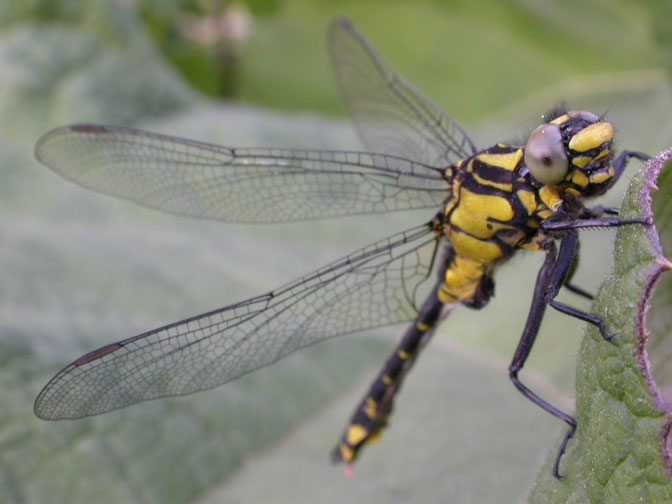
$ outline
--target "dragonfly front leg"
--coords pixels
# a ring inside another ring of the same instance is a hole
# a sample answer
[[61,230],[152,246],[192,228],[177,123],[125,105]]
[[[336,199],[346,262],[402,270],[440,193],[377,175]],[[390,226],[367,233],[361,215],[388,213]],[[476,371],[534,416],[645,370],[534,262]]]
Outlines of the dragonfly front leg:
[[[543,233],[563,233],[561,245],[556,264],[545,295],[546,302],[558,311],[595,325],[605,340],[611,341],[612,337],[607,331],[603,320],[599,317],[555,300],[560,288],[564,284],[571,290],[586,297],[593,298],[588,293],[570,283],[576,261],[576,254],[579,246],[577,229],[587,228],[616,227],[635,224],[652,225],[650,218],[622,219],[617,217],[599,218],[604,214],[614,214],[613,209],[597,207],[593,209],[585,209],[584,218],[570,219],[566,215],[558,214],[556,218],[549,219],[541,224],[540,228]],[[628,155],[647,156],[640,153],[633,153],[626,151],[616,160],[627,159]]]
[[569,428],[559,448],[553,468],[553,475],[560,480],[559,467],[560,460],[565,451],[568,442],[576,431],[576,419],[563,412],[541,398],[520,381],[518,375],[529,355],[535,341],[547,306],[546,295],[547,290],[553,276],[556,264],[556,246],[551,242],[547,247],[545,260],[538,274],[531,306],[525,326],[509,368],[509,376],[515,386],[524,396],[544,410],[568,424]]
[[615,160],[613,164],[614,170],[614,175],[613,179],[615,183],[624,171],[625,167],[626,167],[628,162],[631,158],[635,158],[644,161],[648,161],[652,157],[641,152],[627,150],[623,150],[618,156]]

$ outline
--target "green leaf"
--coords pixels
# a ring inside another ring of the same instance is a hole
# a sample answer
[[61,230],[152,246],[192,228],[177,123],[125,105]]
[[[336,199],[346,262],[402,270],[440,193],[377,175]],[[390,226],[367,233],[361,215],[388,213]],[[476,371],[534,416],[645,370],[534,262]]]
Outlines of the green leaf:
[[[24,138],[35,134],[36,126],[42,129],[67,122],[104,122],[130,125],[142,118],[167,116],[194,102],[195,96],[159,57],[155,49],[146,39],[129,13],[116,2],[98,1],[83,3],[63,0],[59,2],[38,1],[34,4],[18,1],[3,5],[7,19],[15,21],[13,25],[5,25],[0,33],[0,66],[6,76],[0,86],[0,131],[8,136]],[[21,22],[32,17],[44,18],[43,22]]]
[[605,342],[595,327],[589,327],[581,346],[577,368],[577,431],[561,464],[562,482],[551,478],[551,468],[556,454],[552,451],[542,469],[530,499],[532,503],[609,502],[668,502],[672,501],[670,443],[671,411],[665,401],[670,399],[670,367],[667,359],[672,353],[670,298],[672,294],[671,274],[665,274],[672,266],[662,253],[672,242],[671,208],[672,188],[672,151],[667,151],[651,161],[632,180],[621,209],[621,218],[654,218],[655,226],[636,225],[621,227],[616,237],[614,269],[601,288],[591,311],[602,316],[611,332],[617,334],[613,345]]

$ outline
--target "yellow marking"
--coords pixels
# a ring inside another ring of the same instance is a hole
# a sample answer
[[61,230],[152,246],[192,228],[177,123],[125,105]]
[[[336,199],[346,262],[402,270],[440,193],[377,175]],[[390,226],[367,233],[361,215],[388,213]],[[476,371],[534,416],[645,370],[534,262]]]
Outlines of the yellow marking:
[[480,176],[477,172],[473,172],[472,174],[474,178],[479,184],[495,188],[505,192],[509,193],[513,191],[513,185],[510,183],[501,183],[492,181],[484,178]]
[[528,215],[531,216],[534,212],[537,205],[535,193],[530,191],[524,190],[519,190],[515,193],[523,205]]
[[590,182],[594,184],[601,184],[607,181],[613,177],[613,166],[609,171],[605,172],[601,172],[595,173],[590,176]]
[[459,300],[458,298],[442,287],[439,291],[437,296],[439,300],[443,303],[451,303]]
[[548,218],[553,215],[553,212],[550,210],[548,209],[544,209],[537,212],[537,216],[541,219],[544,220]]
[[549,186],[543,186],[538,193],[541,200],[546,206],[549,209],[554,213],[560,205],[561,205],[562,201],[557,190]]
[[[461,187],[460,194],[459,204],[452,213],[450,219],[451,224],[458,227],[468,233],[480,238],[491,238],[494,232],[488,220],[490,218],[505,222],[513,219],[514,213],[510,203],[506,198],[497,196],[477,194]],[[464,255],[469,257],[469,253]]]
[[571,187],[570,187],[566,189],[566,192],[575,196],[581,196],[581,191],[578,190],[578,189]]
[[540,250],[543,242],[547,240],[547,236],[540,233],[533,237],[530,241],[520,247],[528,250]]
[[342,460],[347,463],[352,461],[354,458],[354,451],[350,448],[344,443],[340,443],[339,449],[341,456]]
[[365,439],[369,431],[360,425],[354,424],[347,427],[346,438],[346,442],[351,446],[357,446],[361,441]]
[[397,353],[398,357],[403,360],[406,360],[408,357],[408,353],[403,350],[399,350]]
[[394,382],[391,377],[390,377],[387,375],[383,375],[382,380],[383,383],[388,386],[392,385]]
[[540,249],[540,247],[539,243],[535,242],[531,242],[520,245],[520,248],[527,250],[529,250],[536,251]]
[[485,267],[482,262],[472,260],[469,258],[456,255],[451,266],[451,269],[455,268],[459,270],[464,277],[470,280],[480,280],[484,273]]
[[605,157],[610,154],[611,150],[602,150],[597,156],[592,159],[595,161],[601,159]]
[[523,155],[523,149],[516,149],[518,150],[508,153],[486,153],[480,154],[475,158],[491,166],[503,168],[509,171],[513,171],[519,163]]
[[444,215],[448,215],[458,203],[458,199],[456,197],[452,197],[446,204],[444,211]]
[[476,282],[463,286],[451,286],[444,283],[438,293],[439,300],[445,303],[465,300],[473,296],[478,286],[478,282]]
[[484,241],[472,236],[454,230],[451,236],[451,242],[455,251],[462,256],[479,262],[490,263],[502,256],[503,253],[498,245],[494,243]]
[[589,182],[588,176],[587,176],[581,171],[577,169],[572,171],[571,176],[571,181],[576,185],[580,187],[584,188],[588,186]]
[[444,215],[448,215],[459,203],[459,193],[461,186],[461,182],[458,176],[454,181],[451,188],[452,197],[447,200],[444,210]]
[[582,168],[586,167],[592,160],[594,158],[592,158],[588,156],[579,156],[581,157],[577,157],[572,160],[572,164],[577,167]]
[[486,265],[478,261],[456,255],[450,266],[446,271],[444,281],[441,286],[438,297],[441,301],[446,302],[466,299],[472,296],[476,290],[485,271]]
[[362,409],[362,410],[367,417],[371,419],[375,418],[377,411],[377,404],[375,400],[370,397],[366,399],[365,404]]
[[445,285],[449,287],[462,287],[468,285],[472,283],[470,278],[466,277],[459,269],[450,269],[446,271],[445,278]]
[[598,155],[592,158],[588,156],[581,156],[573,159],[573,164],[576,166],[582,168],[593,162],[603,158],[609,155],[611,151],[610,149],[606,149],[601,151]]
[[439,290],[439,295],[437,296],[442,303],[453,303],[456,301],[463,301],[470,298],[476,291],[478,284],[474,283],[475,284],[464,287],[460,289],[450,287],[446,285],[442,286]]
[[372,434],[371,434],[367,441],[368,444],[374,444],[378,442],[382,439],[382,432],[379,430]]
[[563,115],[558,117],[551,121],[550,120],[550,124],[559,125],[565,122],[569,119],[569,116],[566,114]]
[[445,285],[448,287],[462,287],[472,282],[465,282],[465,276],[459,270],[451,269],[446,271],[445,278]]
[[604,143],[613,140],[613,129],[610,123],[606,122],[599,122],[588,126],[572,137],[569,143],[569,148],[577,152],[584,152],[598,147]]
[[422,322],[418,321],[416,324],[416,328],[421,332],[425,332],[429,330],[431,327],[428,325]]

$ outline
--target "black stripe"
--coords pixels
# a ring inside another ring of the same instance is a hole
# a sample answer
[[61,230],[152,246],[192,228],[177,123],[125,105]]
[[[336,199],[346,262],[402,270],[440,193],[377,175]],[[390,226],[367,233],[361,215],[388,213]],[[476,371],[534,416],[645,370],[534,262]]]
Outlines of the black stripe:
[[478,153],[479,154],[485,153],[490,154],[506,154],[514,152],[522,148],[521,146],[515,146],[507,145],[497,144]]
[[515,168],[511,171],[504,168],[491,165],[477,158],[475,158],[472,163],[473,170],[477,175],[486,180],[502,184],[513,184],[515,177]]

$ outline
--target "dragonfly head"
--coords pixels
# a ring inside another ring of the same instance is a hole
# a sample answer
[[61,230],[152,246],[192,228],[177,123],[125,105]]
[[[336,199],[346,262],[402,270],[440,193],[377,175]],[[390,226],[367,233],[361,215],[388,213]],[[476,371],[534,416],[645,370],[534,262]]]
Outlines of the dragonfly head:
[[611,164],[613,137],[613,129],[610,123],[602,120],[599,116],[587,111],[570,111],[547,123],[540,125],[529,136],[525,149],[525,162],[533,178],[541,184],[556,186],[579,197],[597,196],[605,192],[613,184],[614,170]]

